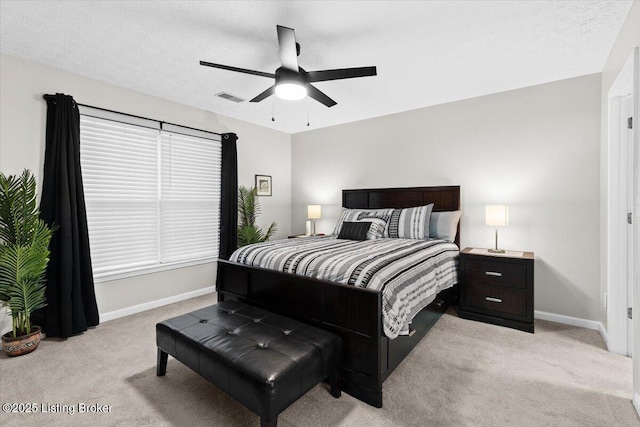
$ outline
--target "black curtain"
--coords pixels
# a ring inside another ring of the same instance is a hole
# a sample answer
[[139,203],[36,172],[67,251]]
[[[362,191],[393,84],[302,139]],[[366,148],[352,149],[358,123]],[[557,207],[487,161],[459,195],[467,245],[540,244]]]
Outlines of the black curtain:
[[80,159],[80,117],[77,105],[71,96],[60,94],[44,96],[47,103],[46,147],[45,154],[43,187],[40,205],[41,217],[48,225],[55,224],[58,228],[53,235],[50,246],[50,260],[47,270],[46,294],[47,306],[37,314],[35,320],[41,325],[48,336],[66,337],[86,331],[88,327],[99,325],[99,317],[95,294],[91,261]]
[[220,240],[219,257],[222,259],[228,259],[237,247],[237,193],[238,189],[237,170],[237,135],[233,133],[222,134],[222,146],[221,207]]

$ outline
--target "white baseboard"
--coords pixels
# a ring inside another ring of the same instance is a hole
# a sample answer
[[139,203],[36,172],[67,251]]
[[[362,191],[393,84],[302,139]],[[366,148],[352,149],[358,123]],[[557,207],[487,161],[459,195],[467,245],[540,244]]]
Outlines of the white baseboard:
[[149,310],[173,303],[208,294],[215,293],[215,286],[210,286],[193,291],[149,302],[120,309],[105,313],[100,313],[100,321],[105,322],[126,316]]
[[606,348],[609,349],[608,336],[607,332],[604,326],[601,322],[597,322],[599,323],[599,331],[604,341]]
[[534,317],[538,319],[575,326],[598,331],[601,335],[607,346],[607,333],[605,327],[601,322],[580,318],[563,315],[541,311],[536,310],[534,313]]
[[638,393],[634,393],[634,396],[632,401],[635,409],[639,416],[640,416],[640,396]]

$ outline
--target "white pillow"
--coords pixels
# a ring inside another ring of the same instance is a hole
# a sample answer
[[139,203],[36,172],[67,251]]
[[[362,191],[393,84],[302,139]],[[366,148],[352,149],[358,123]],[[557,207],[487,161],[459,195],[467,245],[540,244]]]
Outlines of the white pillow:
[[454,242],[457,232],[457,227],[463,211],[458,210],[456,211],[432,212],[429,227],[429,237],[433,238],[446,240],[450,242]]

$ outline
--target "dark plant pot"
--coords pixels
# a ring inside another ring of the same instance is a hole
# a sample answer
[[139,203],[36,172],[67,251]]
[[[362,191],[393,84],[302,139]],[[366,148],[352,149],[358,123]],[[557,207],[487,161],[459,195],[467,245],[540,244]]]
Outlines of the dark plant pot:
[[34,351],[38,346],[41,340],[41,328],[38,326],[33,326],[30,334],[14,337],[12,335],[11,331],[3,335],[2,336],[2,350],[9,356],[20,356]]

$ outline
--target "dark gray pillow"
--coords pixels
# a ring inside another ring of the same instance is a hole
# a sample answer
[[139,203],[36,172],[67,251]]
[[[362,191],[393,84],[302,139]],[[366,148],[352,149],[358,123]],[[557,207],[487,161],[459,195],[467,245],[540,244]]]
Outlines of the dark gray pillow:
[[344,239],[360,241],[366,240],[367,234],[371,225],[371,222],[343,222],[340,232],[337,239]]

